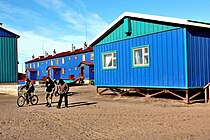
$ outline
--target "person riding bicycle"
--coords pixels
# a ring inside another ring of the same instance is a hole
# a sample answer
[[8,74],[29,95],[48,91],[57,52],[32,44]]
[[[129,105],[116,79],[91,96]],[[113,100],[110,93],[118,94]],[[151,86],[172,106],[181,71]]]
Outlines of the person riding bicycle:
[[22,91],[25,87],[26,89],[26,99],[28,105],[29,103],[29,98],[31,95],[31,93],[33,93],[35,89],[35,88],[32,82],[27,78],[26,80],[26,84],[25,85],[21,87],[20,91]]

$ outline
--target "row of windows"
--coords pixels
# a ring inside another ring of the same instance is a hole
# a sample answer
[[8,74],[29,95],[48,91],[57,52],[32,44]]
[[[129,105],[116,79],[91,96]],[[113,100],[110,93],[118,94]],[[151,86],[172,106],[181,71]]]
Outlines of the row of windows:
[[[63,67],[61,70],[62,74],[65,74],[65,69]],[[37,73],[38,77],[40,75],[40,71],[38,69]],[[76,70],[78,70],[78,67],[73,68]],[[67,69],[70,71],[73,69],[71,68]],[[44,70],[41,70],[42,73],[44,73]]]
[[[132,48],[132,55],[133,67],[142,67],[149,66],[149,47],[147,46],[140,46],[142,47],[138,47]],[[113,69],[117,68],[117,65],[116,60],[117,62],[116,55],[116,51],[111,51],[113,52],[106,52],[102,54],[103,68],[104,69]]]
[[[94,54],[92,51],[90,54],[90,60],[94,60]],[[34,62],[32,66],[32,64],[28,64],[28,67],[30,68],[34,67],[32,68],[36,68],[36,66]],[[82,61],[85,61],[86,59],[86,55],[84,54],[82,54]],[[63,64],[65,64],[65,60],[63,57],[61,60],[62,65]],[[59,60],[57,57],[56,62],[57,66],[59,64]],[[54,60],[51,60],[50,63],[52,65],[54,65]],[[37,62],[37,67],[40,67],[40,62]],[[76,56],[74,56],[75,61],[78,57]],[[69,56],[68,60],[71,60],[71,57]],[[46,64],[48,64],[48,61],[46,61],[45,60]],[[44,64],[44,61],[43,62],[42,60],[42,64]]]

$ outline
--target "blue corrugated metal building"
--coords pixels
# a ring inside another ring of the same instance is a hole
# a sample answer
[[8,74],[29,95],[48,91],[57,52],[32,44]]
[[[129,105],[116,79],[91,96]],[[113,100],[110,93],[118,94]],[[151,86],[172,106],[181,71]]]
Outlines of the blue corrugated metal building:
[[39,56],[39,57],[29,61],[25,62],[26,72],[27,77],[32,80],[38,80],[36,81],[45,80],[47,76],[53,79],[76,80],[75,79],[82,76],[87,82],[94,79],[93,60],[94,60],[93,49],[92,47],[89,47],[85,49],[78,49],[72,52],[70,51],[60,53],[52,55],[49,55],[45,57],[43,56]]
[[17,40],[19,37],[19,36],[3,28],[2,29],[2,24],[0,24],[1,25],[0,28],[0,83],[17,83],[18,71],[18,66],[17,44]]
[[157,89],[181,89],[185,90],[199,88],[203,88],[210,80],[210,24],[175,18],[157,16],[126,12],[120,16],[95,38],[89,45],[94,46],[94,53],[95,85],[98,87],[120,87],[124,88],[128,87],[145,88],[150,89],[154,88]]

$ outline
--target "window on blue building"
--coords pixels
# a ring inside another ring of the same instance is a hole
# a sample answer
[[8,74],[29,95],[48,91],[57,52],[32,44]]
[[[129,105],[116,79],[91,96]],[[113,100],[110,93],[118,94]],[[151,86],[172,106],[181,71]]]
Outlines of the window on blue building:
[[48,61],[46,59],[46,64],[48,64]]
[[37,73],[38,77],[40,75],[40,71],[38,69]]
[[58,57],[56,60],[56,64],[58,65],[59,61]]
[[103,69],[109,69],[112,68],[110,69],[115,68],[117,67],[116,60],[116,52],[106,52],[102,54],[103,65]]
[[82,61],[85,61],[85,54],[82,54]]
[[77,56],[75,56],[74,59],[77,59]]
[[44,64],[44,61],[42,61],[42,64]]
[[133,48],[133,66],[136,67],[149,66],[149,47],[147,46],[139,46],[141,47],[137,47]]
[[78,70],[78,67],[75,67],[75,70]]
[[73,69],[69,68],[69,72],[70,71]]
[[51,60],[51,65],[53,65],[53,60]]
[[62,64],[64,64],[65,63],[65,59],[63,57],[62,59]]
[[39,67],[39,62],[37,62],[37,67]]
[[90,60],[94,60],[94,53],[92,51],[90,55]]
[[34,62],[33,66],[34,64],[34,69],[36,67]]
[[65,74],[65,70],[66,69],[62,68],[62,74]]
[[71,59],[70,55],[68,59],[71,60]]
[[44,70],[42,70],[42,73],[44,73]]

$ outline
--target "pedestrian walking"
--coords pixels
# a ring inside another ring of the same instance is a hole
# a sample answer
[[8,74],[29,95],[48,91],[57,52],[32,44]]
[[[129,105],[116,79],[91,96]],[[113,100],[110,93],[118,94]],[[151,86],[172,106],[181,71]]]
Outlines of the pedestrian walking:
[[61,78],[59,81],[58,91],[59,89],[60,98],[59,99],[57,108],[60,108],[61,106],[62,100],[64,96],[65,102],[65,107],[68,107],[68,99],[67,92],[69,91],[69,87]]
[[46,106],[51,107],[52,100],[53,94],[53,89],[55,86],[53,81],[48,77],[46,79],[46,103],[47,101]]

